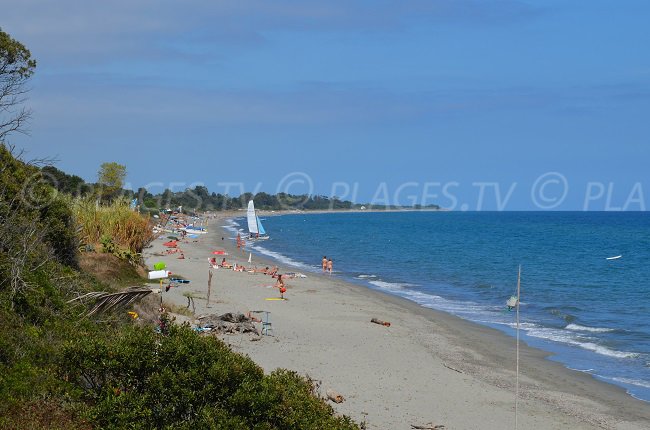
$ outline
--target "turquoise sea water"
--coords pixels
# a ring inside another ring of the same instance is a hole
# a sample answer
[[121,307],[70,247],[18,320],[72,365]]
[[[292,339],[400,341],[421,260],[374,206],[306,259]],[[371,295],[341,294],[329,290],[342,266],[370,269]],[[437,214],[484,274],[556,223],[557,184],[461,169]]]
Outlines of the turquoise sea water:
[[[406,212],[402,213],[339,213],[316,215],[286,215],[263,219],[270,240],[253,245],[255,251],[272,257],[303,271],[319,271],[322,255],[332,256],[337,276],[409,299],[423,306],[440,310],[514,334],[514,313],[505,311],[505,300],[516,291],[517,266],[522,265],[522,339],[527,343],[553,353],[552,359],[611,383],[622,386],[633,396],[650,402],[650,215],[645,213],[575,212]],[[605,259],[618,254],[623,256],[615,261]]]

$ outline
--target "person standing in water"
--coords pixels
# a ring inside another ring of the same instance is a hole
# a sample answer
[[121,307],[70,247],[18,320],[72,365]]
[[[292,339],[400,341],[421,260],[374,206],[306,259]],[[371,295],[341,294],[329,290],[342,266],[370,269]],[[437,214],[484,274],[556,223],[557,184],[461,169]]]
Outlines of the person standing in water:
[[322,263],[322,269],[323,273],[325,273],[327,269],[328,263],[327,257],[325,256],[323,256]]
[[330,275],[332,274],[333,268],[333,260],[331,259],[329,259],[327,263],[327,269]]

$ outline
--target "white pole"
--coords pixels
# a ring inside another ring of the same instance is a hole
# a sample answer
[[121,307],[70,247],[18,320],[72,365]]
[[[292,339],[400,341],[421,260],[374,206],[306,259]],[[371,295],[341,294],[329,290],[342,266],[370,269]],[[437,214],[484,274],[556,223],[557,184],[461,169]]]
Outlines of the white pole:
[[515,430],[517,430],[518,426],[518,405],[519,383],[519,335],[520,321],[519,317],[520,299],[520,287],[521,269],[521,265],[519,265],[517,285],[517,296],[516,319],[516,387],[515,410]]

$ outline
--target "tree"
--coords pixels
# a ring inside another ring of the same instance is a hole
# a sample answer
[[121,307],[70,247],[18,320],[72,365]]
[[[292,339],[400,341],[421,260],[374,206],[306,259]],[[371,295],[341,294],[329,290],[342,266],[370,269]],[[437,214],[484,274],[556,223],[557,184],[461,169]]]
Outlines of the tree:
[[0,29],[0,142],[4,142],[7,136],[13,132],[24,132],[23,126],[30,116],[30,110],[22,106],[27,90],[25,84],[32,75],[36,66],[36,61],[32,59],[30,51],[22,44]]
[[126,175],[126,166],[113,162],[106,162],[101,164],[98,174],[98,183],[101,188],[101,197],[112,198],[122,189]]
[[70,175],[60,170],[53,166],[44,166],[41,170],[43,174],[43,179],[52,186],[57,189],[57,191],[77,196],[87,194],[90,189],[90,185],[86,184],[82,178],[76,175]]

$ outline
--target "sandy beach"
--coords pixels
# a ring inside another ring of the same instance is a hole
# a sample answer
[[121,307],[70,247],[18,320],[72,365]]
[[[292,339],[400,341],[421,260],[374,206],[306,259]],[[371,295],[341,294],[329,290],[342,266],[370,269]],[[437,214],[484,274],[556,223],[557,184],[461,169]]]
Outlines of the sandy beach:
[[[177,254],[161,257],[152,254],[162,252],[164,240],[158,239],[144,255],[149,268],[156,261],[165,261],[169,270],[192,281],[162,294],[165,302],[183,306],[187,304],[186,292],[196,295],[196,315],[269,310],[274,334],[253,342],[250,334],[219,336],[235,350],[248,355],[268,372],[280,367],[289,369],[323,382],[319,391],[336,390],[347,400],[334,406],[336,410],[366,424],[368,429],[411,429],[411,425],[442,424],[447,429],[502,429],[515,427],[515,340],[495,330],[468,322],[447,314],[424,308],[406,300],[342,281],[335,276],[307,273],[307,278],[288,279],[286,301],[266,300],[279,297],[278,290],[270,287],[276,281],[267,275],[235,272],[227,269],[213,270],[211,305],[207,307],[208,260],[213,250],[226,249],[228,261],[242,263],[248,267],[248,253],[242,254],[234,245],[231,232],[222,230],[223,218],[211,220],[210,233],[181,244],[185,259],[177,259]],[[597,381],[589,375],[567,369],[557,363],[545,359],[548,353],[527,347],[522,342],[518,423],[520,429],[650,429],[650,404],[634,399],[618,387]],[[253,254],[253,264],[260,267],[277,264]],[[390,327],[370,323],[372,318],[389,321]],[[295,268],[280,266],[280,273],[295,272]]]

